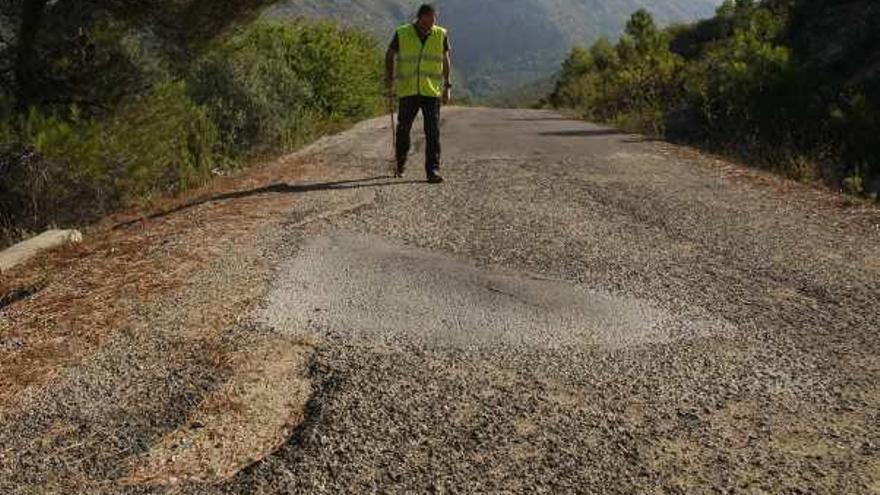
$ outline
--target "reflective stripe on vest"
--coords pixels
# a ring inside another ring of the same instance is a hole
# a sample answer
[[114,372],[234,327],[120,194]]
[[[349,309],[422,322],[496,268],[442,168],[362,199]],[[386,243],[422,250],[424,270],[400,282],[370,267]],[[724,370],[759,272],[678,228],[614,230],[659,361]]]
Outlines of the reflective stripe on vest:
[[419,95],[433,97],[441,97],[443,89],[443,67],[446,30],[436,25],[423,45],[414,24],[401,25],[397,30],[399,45],[397,61],[397,92],[399,97],[403,97]]

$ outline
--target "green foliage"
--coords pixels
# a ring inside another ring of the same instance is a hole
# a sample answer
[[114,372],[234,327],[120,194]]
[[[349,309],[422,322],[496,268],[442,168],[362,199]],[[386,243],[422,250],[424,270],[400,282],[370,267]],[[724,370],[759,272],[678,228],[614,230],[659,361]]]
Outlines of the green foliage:
[[[63,107],[75,103],[91,114],[108,110],[114,102],[112,96],[127,96],[145,91],[156,80],[150,80],[150,73],[160,59],[164,70],[172,70],[178,78],[186,73],[191,59],[232,26],[249,24],[272,0],[33,0],[15,0],[0,8],[0,89],[16,98],[19,110],[35,105],[42,107],[52,105]],[[143,60],[144,55],[153,60]]]
[[[688,82],[696,82],[701,88],[690,93],[697,107],[702,109],[703,118],[711,124],[717,122],[723,132],[729,132],[733,129],[755,129],[759,122],[773,116],[765,115],[768,111],[773,112],[774,102],[770,100],[790,75],[790,54],[788,48],[779,45],[776,41],[781,25],[767,10],[751,11],[750,22],[742,21],[734,29],[732,36],[716,43],[706,51],[703,57],[688,74]],[[698,87],[693,84],[690,89]]]
[[[880,8],[861,1],[843,14],[829,1],[809,4],[792,0],[726,0],[718,9],[715,18],[659,31],[647,11],[635,12],[627,25],[626,33],[613,47],[605,40],[586,50],[575,47],[564,64],[550,103],[576,109],[586,118],[611,122],[628,128],[695,140],[745,156],[748,160],[793,176],[810,180],[820,178],[853,192],[861,192],[880,182],[880,79],[865,63],[867,52],[880,53],[876,31],[858,16],[872,11],[880,16]],[[830,17],[838,19],[834,30],[825,19]],[[841,67],[852,76],[840,78]],[[839,23],[847,23],[848,30],[841,30]]]
[[211,117],[220,127],[222,139],[228,153],[236,155],[258,148],[293,148],[312,136],[322,123],[357,119],[374,113],[380,100],[380,66],[379,52],[372,39],[356,31],[339,28],[331,24],[281,23],[258,23],[230,39],[198,61],[191,80],[194,99],[210,108]]
[[680,99],[679,91],[674,91],[682,63],[681,58],[669,50],[669,35],[657,28],[651,15],[646,10],[640,10],[633,15],[626,27],[626,32],[615,46],[603,37],[588,50],[575,47],[564,63],[557,87],[550,100],[554,105],[578,108],[586,118],[613,122],[642,130],[661,132],[663,127],[662,108],[668,101]]
[[0,95],[0,242],[16,232],[37,230],[53,224],[73,224],[90,220],[122,207],[154,196],[177,192],[207,180],[212,170],[234,167],[256,153],[293,149],[327,130],[374,113],[380,104],[380,53],[371,38],[359,32],[327,23],[254,23],[204,46],[197,56],[183,65],[158,47],[160,37],[132,27],[109,14],[86,22],[74,45],[53,45],[53,55],[39,73],[47,78],[40,83],[39,104],[18,111],[11,95]]
[[101,174],[113,179],[108,185],[122,203],[157,192],[175,192],[200,182],[207,177],[211,167],[219,161],[215,153],[218,141],[218,132],[206,109],[190,100],[184,82],[158,84],[149,94],[136,98],[120,107],[111,118],[101,122],[98,131],[104,168]]
[[49,220],[53,223],[68,223],[101,215],[130,202],[153,194],[177,191],[203,180],[214,162],[217,133],[204,108],[197,106],[190,100],[182,83],[158,84],[151,92],[123,104],[109,117],[100,121],[81,118],[76,107],[63,117],[43,113],[34,107],[15,121],[2,126],[4,168],[0,177],[0,196],[4,212],[14,213],[17,218],[9,216],[0,220],[31,229],[39,228]]

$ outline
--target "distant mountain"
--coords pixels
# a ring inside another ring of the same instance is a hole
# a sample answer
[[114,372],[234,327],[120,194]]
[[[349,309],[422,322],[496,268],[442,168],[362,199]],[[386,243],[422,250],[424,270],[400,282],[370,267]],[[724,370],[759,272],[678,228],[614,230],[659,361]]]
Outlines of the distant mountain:
[[[603,35],[615,38],[621,33],[627,19],[636,9],[647,8],[661,24],[690,21],[712,15],[722,0],[438,0],[441,23],[449,29],[455,55],[455,63],[459,78],[473,96],[483,97],[547,77],[555,72],[572,44],[588,44]],[[281,18],[290,17],[332,18],[341,22],[362,27],[378,36],[383,43],[389,40],[394,27],[412,18],[419,2],[399,0],[286,0],[269,11],[268,15]]]

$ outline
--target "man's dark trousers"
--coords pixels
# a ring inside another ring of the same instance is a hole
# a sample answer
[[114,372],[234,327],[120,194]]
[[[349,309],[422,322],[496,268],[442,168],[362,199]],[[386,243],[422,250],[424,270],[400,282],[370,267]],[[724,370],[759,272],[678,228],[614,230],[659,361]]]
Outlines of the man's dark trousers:
[[411,146],[410,136],[412,125],[418,112],[422,110],[426,140],[426,153],[425,160],[426,174],[430,177],[439,171],[441,151],[440,136],[440,117],[441,99],[417,95],[400,98],[399,105],[396,158],[399,164],[405,162]]

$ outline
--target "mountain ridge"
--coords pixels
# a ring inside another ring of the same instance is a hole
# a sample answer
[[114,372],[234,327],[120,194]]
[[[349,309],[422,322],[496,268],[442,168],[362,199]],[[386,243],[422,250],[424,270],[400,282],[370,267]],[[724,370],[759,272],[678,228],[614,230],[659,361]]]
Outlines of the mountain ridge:
[[[477,97],[489,96],[552,75],[573,44],[590,44],[601,36],[618,37],[631,14],[642,7],[651,11],[660,24],[691,21],[712,15],[721,0],[615,0],[611,2],[600,0],[466,0],[444,0],[436,2],[440,11],[440,23],[449,28],[455,54],[455,68],[468,93]],[[399,0],[287,0],[268,10],[267,16],[281,19],[294,17],[327,18],[364,29],[376,36],[384,46],[394,27],[412,18],[419,2]]]

